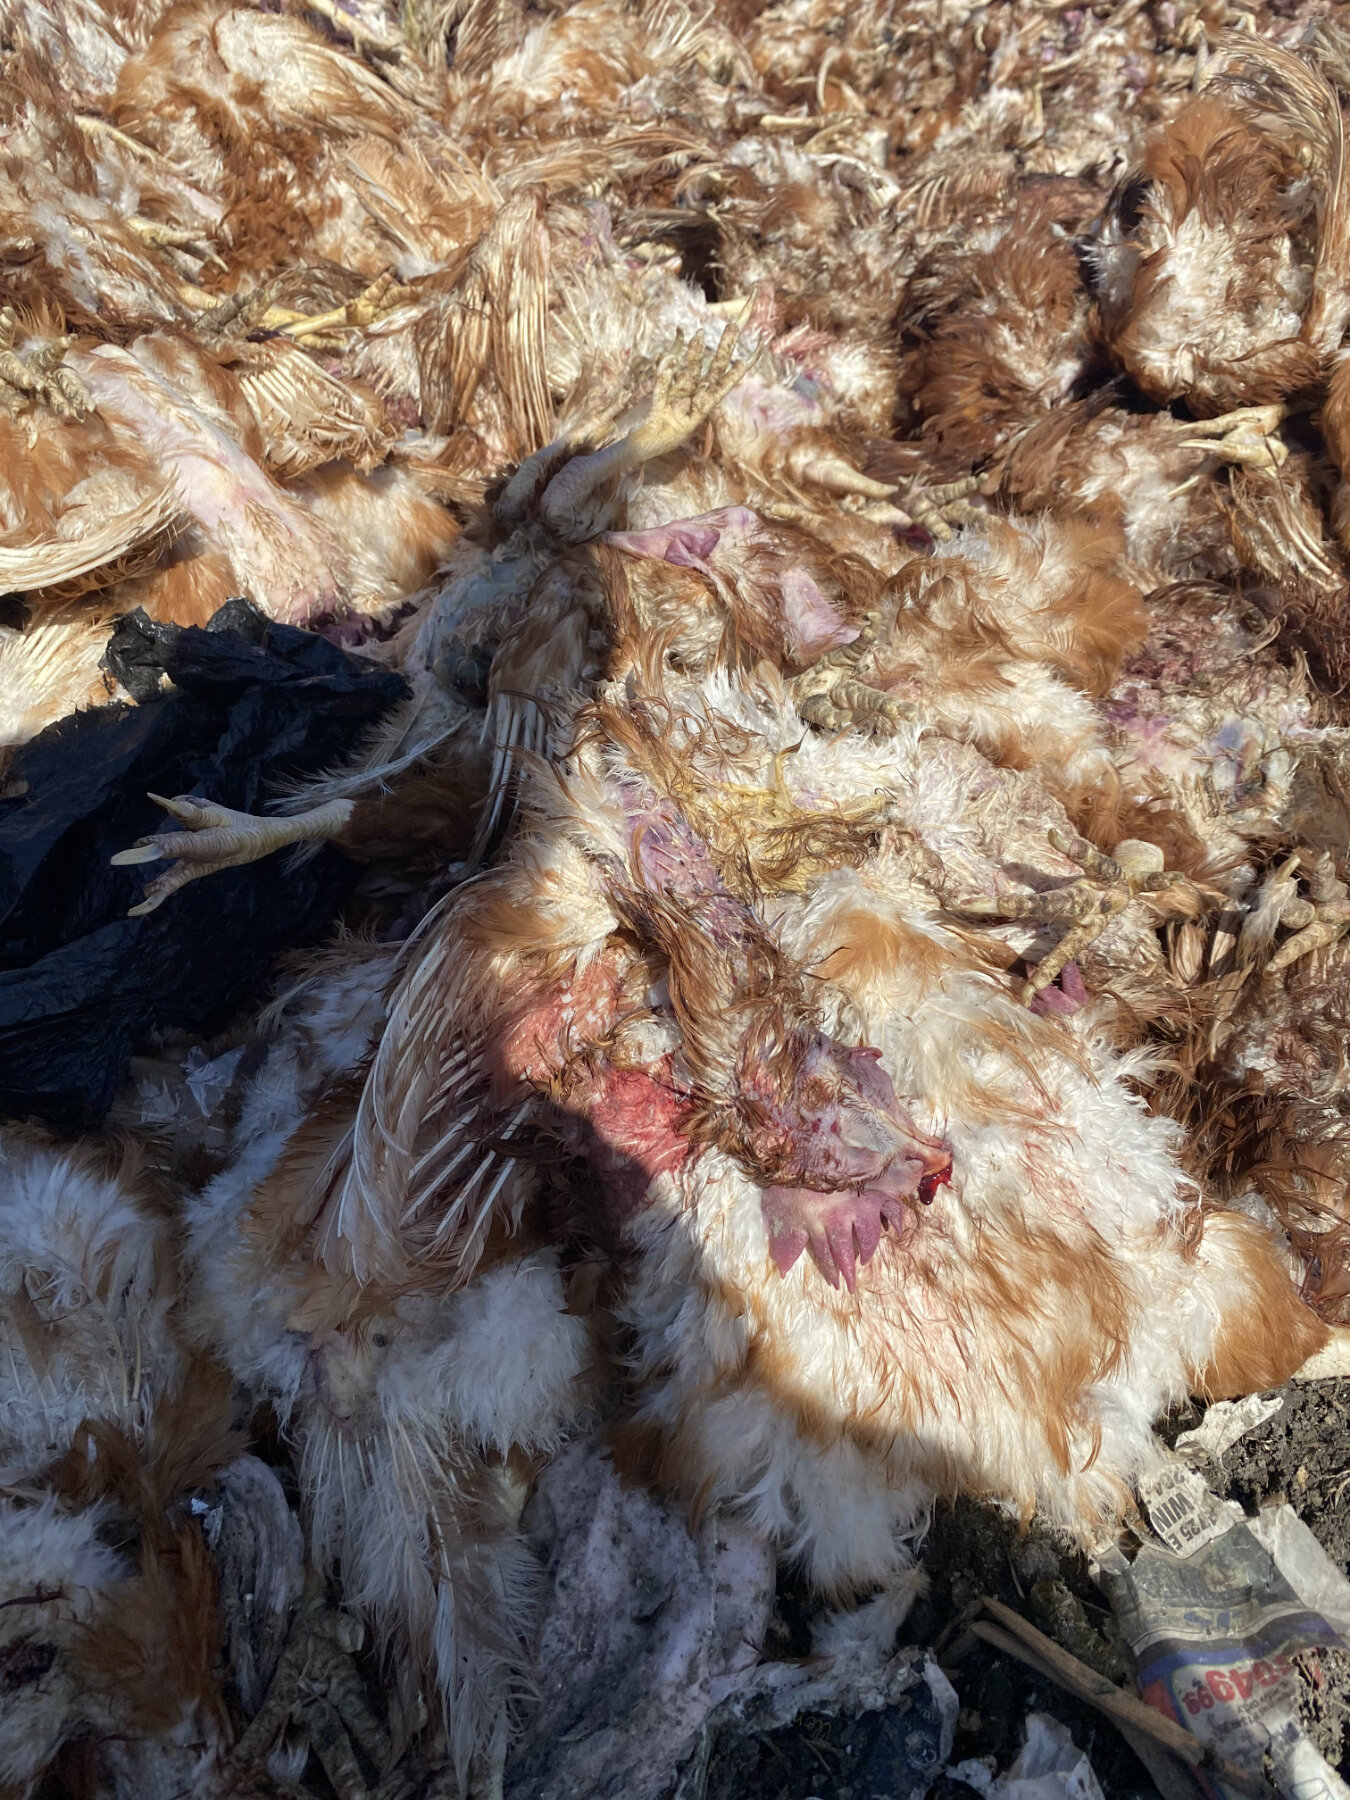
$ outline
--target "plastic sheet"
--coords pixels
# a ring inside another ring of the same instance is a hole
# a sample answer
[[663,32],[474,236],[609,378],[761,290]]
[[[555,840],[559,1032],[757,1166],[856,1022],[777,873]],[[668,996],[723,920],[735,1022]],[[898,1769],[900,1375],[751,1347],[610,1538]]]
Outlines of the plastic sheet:
[[954,1766],[949,1774],[973,1788],[986,1800],[1103,1800],[1102,1791],[1086,1754],[1077,1748],[1068,1729],[1049,1715],[1031,1712],[1026,1720],[1024,1745],[1006,1773],[998,1777],[981,1761],[967,1761]]
[[330,846],[309,857],[276,856],[193,883],[148,917],[126,918],[146,884],[145,868],[110,868],[108,858],[166,823],[147,793],[192,794],[247,811],[264,811],[273,785],[337,763],[407,688],[398,676],[374,670],[315,635],[272,623],[246,601],[231,601],[204,629],[155,626],[140,613],[118,622],[106,663],[144,703],[91,709],[60,721],[23,748],[10,766],[11,784],[25,789],[0,803],[0,1115],[39,1118],[61,1130],[88,1128],[101,1122],[135,1052],[158,1030],[212,1033],[264,982],[275,953],[318,939],[350,890],[357,868]]

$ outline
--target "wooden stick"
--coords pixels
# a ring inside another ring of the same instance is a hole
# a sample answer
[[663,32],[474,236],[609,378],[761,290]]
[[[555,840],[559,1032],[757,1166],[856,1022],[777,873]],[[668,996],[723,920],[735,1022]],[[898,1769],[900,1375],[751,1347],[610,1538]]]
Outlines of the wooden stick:
[[979,1620],[970,1629],[984,1641],[1028,1664],[1118,1723],[1147,1734],[1192,1767],[1203,1769],[1226,1787],[1267,1800],[1273,1792],[1264,1778],[1231,1764],[1180,1725],[1080,1662],[1012,1609],[987,1596],[982,1604],[1008,1631]]
[[1119,1722],[1115,1722],[1126,1742],[1147,1771],[1163,1800],[1198,1800],[1201,1790],[1194,1769],[1167,1750],[1155,1739]]

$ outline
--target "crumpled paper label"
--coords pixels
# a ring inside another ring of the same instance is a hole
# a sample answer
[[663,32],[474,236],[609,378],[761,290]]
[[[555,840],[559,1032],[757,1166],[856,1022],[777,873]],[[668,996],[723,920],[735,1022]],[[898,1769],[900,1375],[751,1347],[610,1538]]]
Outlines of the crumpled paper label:
[[1235,1502],[1218,1500],[1200,1474],[1174,1458],[1166,1463],[1140,1480],[1139,1490],[1153,1530],[1172,1553],[1185,1558],[1224,1534],[1246,1516]]
[[1175,1443],[1176,1452],[1183,1457],[1206,1456],[1216,1461],[1246,1434],[1281,1411],[1284,1405],[1283,1396],[1254,1394],[1237,1401],[1219,1401],[1210,1405],[1200,1426],[1179,1435]]

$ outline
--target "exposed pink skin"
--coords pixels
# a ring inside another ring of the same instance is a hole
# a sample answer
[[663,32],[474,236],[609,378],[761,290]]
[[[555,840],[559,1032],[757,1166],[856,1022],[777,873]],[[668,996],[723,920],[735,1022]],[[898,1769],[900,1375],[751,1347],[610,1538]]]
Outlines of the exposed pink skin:
[[782,1097],[771,1074],[751,1067],[742,1071],[741,1086],[761,1122],[751,1141],[765,1163],[792,1171],[794,1184],[828,1193],[889,1183],[891,1174],[912,1163],[912,1178],[896,1190],[898,1197],[913,1195],[924,1175],[951,1165],[947,1147],[919,1131],[897,1098],[875,1050],[841,1045],[820,1033],[812,1033],[795,1047],[796,1072],[790,1094]]
[[488,1056],[488,1071],[500,1099],[507,1100],[520,1082],[546,1090],[578,1051],[609,1036],[619,1018],[624,965],[621,955],[607,952],[558,984],[521,994],[504,1014],[492,1038]]
[[634,859],[641,884],[649,891],[698,906],[699,928],[721,947],[730,947],[744,939],[752,922],[746,905],[727,888],[706,845],[670,803],[658,800],[642,783],[625,779],[614,784],[631,827]]
[[[781,1177],[765,1190],[762,1203],[774,1262],[786,1274],[806,1247],[833,1286],[842,1278],[852,1290],[858,1254],[865,1264],[877,1250],[884,1223],[898,1228],[905,1219],[907,1200],[926,1204],[952,1173],[949,1147],[919,1131],[898,1099],[876,1049],[838,1044],[804,1019],[768,1058],[752,1038],[744,1044],[729,1095],[739,1116],[740,1149],[750,1164]],[[706,845],[669,803],[658,799],[640,780],[616,781],[617,796],[632,827],[636,871],[643,886],[697,909],[698,928],[725,950],[749,944],[759,926],[748,906],[727,888]]]
[[782,561],[756,512],[737,505],[643,531],[609,533],[606,541],[629,554],[700,570],[723,580],[734,581],[749,555],[772,564],[787,647],[799,666],[808,666],[828,651],[856,640],[859,629],[842,621],[808,570]]
[[815,662],[828,651],[852,642],[859,636],[859,628],[843,622],[809,573],[800,567],[786,567],[779,578],[783,618],[788,630],[789,645],[799,665],[808,665]]
[[1051,985],[1039,992],[1031,1002],[1029,1010],[1041,1016],[1071,1017],[1086,1003],[1089,997],[1081,972],[1075,961],[1066,963],[1059,977],[1059,986]]
[[73,351],[67,360],[83,380],[105,422],[145,447],[156,466],[177,478],[185,505],[207,546],[227,556],[239,585],[273,618],[298,623],[336,609],[341,599],[333,546],[317,521],[246,453],[239,443],[160,367],[160,340],[145,338],[130,351],[105,343],[88,352]]
[[919,1132],[899,1102],[874,1050],[843,1047],[822,1039],[802,1069],[807,1088],[823,1086],[824,1064],[833,1063],[834,1092],[816,1103],[794,1094],[792,1148],[799,1158],[800,1180],[764,1189],[761,1204],[775,1266],[785,1276],[806,1248],[831,1286],[855,1287],[857,1260],[867,1265],[879,1245],[884,1225],[901,1232],[908,1220],[907,1201],[930,1204],[938,1188],[951,1180],[952,1161],[948,1146]]
[[553,1102],[555,1128],[570,1152],[585,1157],[596,1175],[604,1224],[613,1235],[648,1203],[652,1183],[662,1173],[676,1174],[695,1150],[687,1131],[693,1109],[687,1091],[676,1082],[668,1055],[646,1068],[616,1067],[594,1047],[610,1037],[623,1013],[631,1011],[631,999],[625,996],[626,958],[610,951],[564,981],[522,995],[501,1022],[488,1055],[488,1069],[497,1098],[507,1104],[523,1082]]
[[[770,1238],[770,1254],[781,1275],[786,1275],[806,1248],[831,1286],[838,1287],[841,1278],[851,1293],[856,1289],[856,1262],[867,1265],[879,1246],[886,1225],[901,1236],[914,1219],[902,1198],[887,1190],[893,1185],[908,1185],[912,1170],[908,1164],[898,1174],[895,1164],[882,1181],[857,1192],[828,1193],[783,1186],[763,1190],[760,1206]],[[916,1187],[904,1195],[926,1206],[932,1203],[939,1188],[950,1181],[951,1163],[949,1154],[941,1166],[921,1176]]]
[[607,534],[607,542],[635,557],[664,561],[676,566],[704,569],[708,566],[724,533],[734,532],[743,538],[758,526],[757,516],[747,507],[730,507],[640,531],[620,531]]

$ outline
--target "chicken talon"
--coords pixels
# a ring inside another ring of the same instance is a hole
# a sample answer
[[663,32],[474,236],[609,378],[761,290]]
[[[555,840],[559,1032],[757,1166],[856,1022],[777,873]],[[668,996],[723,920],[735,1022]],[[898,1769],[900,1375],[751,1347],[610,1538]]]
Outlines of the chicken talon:
[[678,335],[671,354],[658,368],[647,421],[632,434],[632,443],[642,461],[677,447],[705,420],[745,372],[744,366],[734,366],[734,355],[740,340],[740,327],[731,324],[723,332],[705,370],[703,340],[695,337],[686,347],[683,334]]
[[[1278,908],[1276,923],[1294,931],[1265,962],[1263,972],[1267,976],[1278,975],[1305,956],[1339,943],[1350,929],[1350,886],[1337,876],[1333,859],[1324,852],[1313,861],[1308,871],[1309,899],[1304,899],[1294,891],[1292,871],[1298,859],[1291,857],[1268,877],[1262,889],[1262,901],[1250,910],[1244,932],[1260,949],[1266,948],[1274,934],[1270,923],[1272,901]],[[1310,861],[1304,852],[1305,865]]]
[[1053,826],[1046,834],[1052,847],[1087,871],[1084,877],[1056,888],[999,899],[980,896],[964,901],[945,901],[950,912],[975,918],[1028,919],[1043,923],[1072,920],[1066,933],[1015,990],[1020,1002],[1031,1007],[1067,967],[1073,966],[1073,992],[1065,988],[1070,1000],[1034,1006],[1036,1011],[1069,1014],[1082,1004],[1087,994],[1075,962],[1139,896],[1175,886],[1192,886],[1179,873],[1165,870],[1163,853],[1155,845],[1139,840],[1122,840],[1111,858],[1074,833]]
[[119,867],[142,865],[163,859],[165,852],[157,839],[149,838],[140,841],[132,848],[115,854],[109,859],[110,866]]
[[187,796],[168,798],[151,794],[151,798],[185,828],[179,831],[154,834],[110,858],[111,866],[134,866],[158,860],[169,860],[174,864],[147,888],[141,903],[129,910],[127,917],[144,917],[191,880],[258,860],[288,845],[337,837],[351,816],[354,803],[344,798],[291,817],[257,816]]
[[796,703],[800,715],[807,723],[826,730],[839,730],[854,727],[880,735],[891,735],[905,719],[913,716],[915,708],[911,704],[855,678],[834,674],[835,654],[830,654],[799,677],[796,684]]
[[1290,416],[1290,407],[1278,403],[1268,406],[1239,409],[1204,421],[1198,426],[1184,427],[1200,434],[1181,439],[1181,446],[1234,465],[1259,470],[1276,471],[1286,463],[1289,452],[1283,440],[1274,435],[1281,423]]
[[230,827],[253,817],[225,807],[196,799],[190,796],[165,797],[149,792],[146,796],[186,827],[195,831],[207,827]]
[[954,536],[952,524],[965,524],[979,515],[967,503],[970,496],[980,491],[983,477],[971,475],[952,482],[926,487],[921,481],[912,482],[900,496],[915,525],[928,532],[936,541],[947,542]]
[[1329,947],[1343,935],[1343,929],[1322,921],[1317,921],[1283,943],[1266,964],[1264,974],[1274,975],[1282,972],[1303,957],[1317,950]]
[[127,917],[132,918],[147,916],[156,910],[170,897],[192,881],[213,873],[230,865],[219,861],[200,864],[177,864],[159,876],[147,887],[142,901],[128,910]]
[[823,730],[835,730],[839,723],[839,715],[825,694],[815,694],[803,699],[799,706],[800,715],[809,724]]

